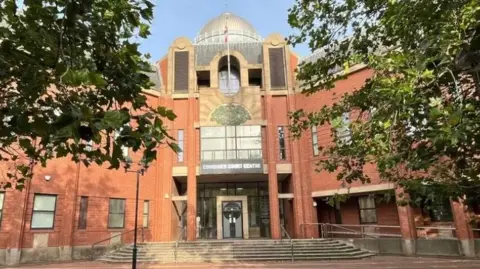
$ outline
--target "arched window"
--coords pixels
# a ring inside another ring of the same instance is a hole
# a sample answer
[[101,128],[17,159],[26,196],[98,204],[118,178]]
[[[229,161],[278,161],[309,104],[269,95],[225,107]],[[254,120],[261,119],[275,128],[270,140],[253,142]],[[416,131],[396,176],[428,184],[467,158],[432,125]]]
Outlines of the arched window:
[[225,67],[219,71],[219,87],[222,93],[226,95],[233,95],[237,93],[239,91],[240,87],[240,75],[237,69],[231,67],[230,72],[230,85],[228,82],[229,77],[228,74],[228,69],[229,68]]
[[225,95],[230,96],[235,94],[239,91],[241,78],[239,70],[240,70],[239,62],[236,57],[230,56],[230,72],[229,74],[228,61],[228,56],[225,56],[220,59],[219,64],[219,75],[218,73],[219,81],[219,87],[221,92]]

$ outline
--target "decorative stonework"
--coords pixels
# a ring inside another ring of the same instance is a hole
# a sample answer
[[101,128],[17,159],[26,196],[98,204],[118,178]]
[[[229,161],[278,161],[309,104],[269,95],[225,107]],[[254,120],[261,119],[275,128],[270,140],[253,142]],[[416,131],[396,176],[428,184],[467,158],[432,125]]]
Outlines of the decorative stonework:
[[215,109],[211,116],[211,121],[214,121],[221,125],[240,125],[251,119],[251,117],[247,110],[242,106],[238,104],[225,104],[220,106]]

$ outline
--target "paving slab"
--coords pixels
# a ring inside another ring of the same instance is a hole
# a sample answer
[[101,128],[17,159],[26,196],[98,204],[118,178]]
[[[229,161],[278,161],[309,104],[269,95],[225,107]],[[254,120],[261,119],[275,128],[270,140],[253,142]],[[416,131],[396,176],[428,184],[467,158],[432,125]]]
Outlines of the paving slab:
[[[403,257],[388,257],[382,256],[363,260],[331,261],[310,261],[288,262],[253,262],[231,263],[190,263],[168,264],[138,264],[137,269],[173,269],[177,268],[208,269],[235,269],[242,268],[253,269],[257,268],[268,269],[287,269],[291,268],[300,269],[326,268],[343,269],[445,269],[449,268],[462,269],[480,269],[480,259],[437,258]],[[94,262],[76,262],[72,263],[56,263],[36,265],[26,265],[11,267],[0,267],[7,269],[16,269],[20,268],[29,269],[92,269],[102,269],[111,268],[126,269],[131,268],[131,264],[113,264]]]

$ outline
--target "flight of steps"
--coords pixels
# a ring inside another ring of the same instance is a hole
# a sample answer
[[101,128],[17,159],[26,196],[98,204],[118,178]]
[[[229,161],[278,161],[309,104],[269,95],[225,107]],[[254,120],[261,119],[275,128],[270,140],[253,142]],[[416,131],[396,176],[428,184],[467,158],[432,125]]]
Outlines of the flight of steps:
[[[185,262],[227,262],[250,261],[274,261],[291,260],[292,256],[292,248],[289,240],[278,241],[272,240],[240,240],[236,241],[212,241],[180,242],[177,251],[175,249],[175,243],[142,243],[138,245],[138,249],[137,262],[155,262],[162,263]],[[293,248],[294,260],[327,260],[350,259],[359,259],[369,257],[373,255],[372,253],[359,249],[340,241],[325,239],[313,239],[311,240],[293,240]],[[122,263],[131,262],[132,258],[132,245],[128,245],[114,252],[108,254],[98,259],[100,261],[115,263]]]

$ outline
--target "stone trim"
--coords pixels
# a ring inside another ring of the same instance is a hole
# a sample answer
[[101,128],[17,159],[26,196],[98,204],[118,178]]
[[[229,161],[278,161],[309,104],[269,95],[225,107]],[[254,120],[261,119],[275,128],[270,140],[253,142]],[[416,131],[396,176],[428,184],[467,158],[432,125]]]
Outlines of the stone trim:
[[217,239],[222,240],[223,240],[223,225],[222,216],[223,218],[222,209],[222,203],[226,201],[241,201],[242,203],[242,211],[243,233],[243,239],[248,239],[249,237],[248,214],[248,200],[247,196],[217,196],[216,200],[217,212]]
[[387,190],[391,190],[395,189],[395,185],[392,183],[382,183],[384,184],[379,184],[363,186],[358,187],[342,188],[331,190],[322,191],[318,191],[312,192],[312,197],[323,197],[332,196],[336,194],[353,194],[371,192]]

